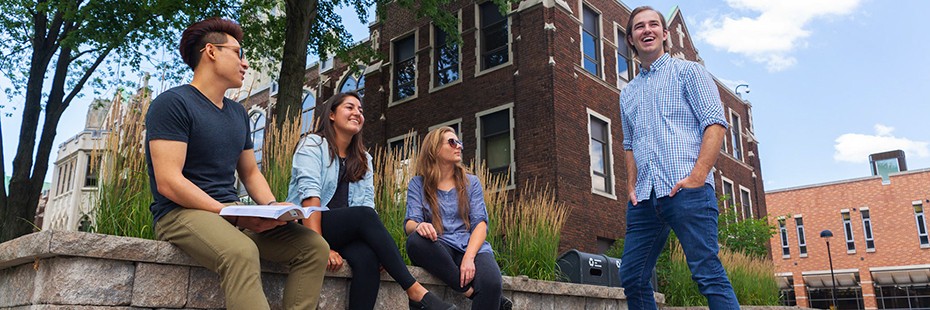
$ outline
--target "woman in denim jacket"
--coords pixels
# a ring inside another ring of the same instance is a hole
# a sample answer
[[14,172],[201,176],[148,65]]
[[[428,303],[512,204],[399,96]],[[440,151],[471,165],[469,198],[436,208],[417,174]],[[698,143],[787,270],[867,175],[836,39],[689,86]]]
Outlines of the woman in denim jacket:
[[488,217],[481,183],[477,176],[468,173],[461,161],[462,144],[451,127],[441,127],[428,133],[424,139],[416,164],[416,175],[408,184],[405,230],[408,235],[406,248],[411,261],[439,278],[454,290],[462,293],[472,301],[472,309],[512,309],[513,302],[502,295],[502,276],[490,245],[486,240]]
[[364,122],[360,97],[356,92],[336,94],[320,106],[320,124],[316,131],[300,140],[294,155],[292,174],[290,181],[287,200],[295,205],[324,207],[325,211],[314,213],[302,224],[322,235],[331,246],[327,269],[334,271],[342,267],[344,257],[352,269],[349,304],[350,309],[374,309],[380,282],[380,265],[384,268],[407,293],[411,308],[422,309],[455,309],[454,305],[446,303],[420,285],[409,272],[392,238],[381,222],[374,208],[374,188],[371,156],[365,150],[361,133]]

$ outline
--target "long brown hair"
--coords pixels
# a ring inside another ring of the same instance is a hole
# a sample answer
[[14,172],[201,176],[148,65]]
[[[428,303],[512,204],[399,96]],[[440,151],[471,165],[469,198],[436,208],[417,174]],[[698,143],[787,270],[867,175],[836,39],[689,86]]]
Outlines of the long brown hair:
[[[436,229],[438,234],[443,234],[443,229],[442,220],[437,197],[438,189],[438,183],[441,177],[440,165],[438,155],[443,145],[448,143],[443,137],[445,133],[450,132],[455,133],[451,127],[444,126],[430,131],[425,137],[420,150],[416,165],[416,175],[423,177],[423,192],[432,214],[432,223]],[[458,214],[464,222],[466,227],[470,229],[470,222],[469,218],[470,208],[470,204],[467,191],[467,170],[461,161],[456,163],[453,172],[453,177],[455,181],[455,185],[458,195]]]
[[[318,124],[314,133],[324,138],[330,138],[329,148],[331,163],[337,158],[339,153],[333,140],[336,134],[330,115],[335,111],[337,107],[343,104],[345,98],[350,96],[358,99],[361,105],[362,99],[358,93],[354,92],[345,92],[335,94],[319,106],[317,110],[323,112],[319,116]],[[353,135],[348,146],[346,159],[345,163],[346,167],[346,180],[350,182],[355,182],[361,180],[369,169],[367,165],[367,158],[361,131]]]

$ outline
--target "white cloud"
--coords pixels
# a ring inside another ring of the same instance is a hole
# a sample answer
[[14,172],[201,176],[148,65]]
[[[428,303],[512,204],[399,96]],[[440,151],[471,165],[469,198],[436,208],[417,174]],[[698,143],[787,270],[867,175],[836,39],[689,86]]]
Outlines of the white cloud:
[[810,21],[816,18],[834,15],[842,16],[851,13],[859,4],[860,0],[822,0],[818,1],[800,0],[782,0],[778,1],[762,0],[727,0],[727,4],[732,8],[741,11],[759,12],[756,17],[734,16],[725,16],[703,20],[698,38],[717,48],[743,55],[757,62],[766,64],[769,71],[781,71],[794,65],[798,62],[790,53],[806,44],[803,40],[811,35],[811,31],[804,28]]
[[844,134],[836,138],[834,148],[835,148],[834,159],[839,162],[862,163],[867,162],[868,155],[880,152],[896,150],[903,150],[907,156],[916,156],[922,158],[930,156],[929,143],[924,141],[915,141],[905,138],[901,138],[893,136],[894,128],[880,124],[874,125],[875,135],[871,135],[851,133]]

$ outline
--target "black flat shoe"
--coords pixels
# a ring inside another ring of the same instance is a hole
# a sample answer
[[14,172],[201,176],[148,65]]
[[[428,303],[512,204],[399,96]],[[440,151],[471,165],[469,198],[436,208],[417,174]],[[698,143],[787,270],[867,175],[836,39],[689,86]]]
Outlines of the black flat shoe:
[[500,310],[512,310],[513,308],[513,301],[508,298],[504,296],[501,296],[500,303]]
[[409,300],[408,304],[410,310],[452,310],[459,309],[455,305],[444,301],[439,298],[435,295],[428,291],[423,297],[420,302]]

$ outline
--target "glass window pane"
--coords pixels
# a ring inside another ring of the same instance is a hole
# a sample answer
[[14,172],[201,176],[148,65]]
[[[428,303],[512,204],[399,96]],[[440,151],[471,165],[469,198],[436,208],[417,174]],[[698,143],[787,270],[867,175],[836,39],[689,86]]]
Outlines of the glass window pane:
[[587,7],[583,7],[583,30],[594,34],[598,34],[598,28],[597,24],[598,18],[598,14],[594,11]]
[[414,36],[410,36],[400,40],[395,41],[395,61],[397,62],[408,59],[414,57],[414,52],[415,48],[414,43]]
[[356,90],[358,87],[357,82],[355,78],[351,76],[347,77],[340,90],[340,92],[347,92]]
[[510,138],[508,134],[502,134],[486,138],[486,164],[489,169],[495,169],[509,166],[510,160]]
[[509,110],[503,110],[491,114],[485,115],[481,117],[482,135],[487,136],[498,134],[504,132],[509,132],[510,128],[509,115]]
[[598,58],[597,47],[597,42],[595,36],[588,32],[584,32],[582,40],[583,42],[583,48],[585,56],[596,60]]
[[607,181],[606,177],[599,175],[595,174],[592,179],[592,187],[595,189],[605,192],[609,192],[608,188],[607,187]]
[[481,20],[482,26],[493,24],[504,19],[503,15],[501,14],[498,6],[492,2],[486,2],[479,5],[479,7],[481,14]]
[[605,167],[604,149],[604,145],[599,142],[592,140],[590,152],[591,164],[591,169],[597,174],[605,175],[604,174],[606,170]]

